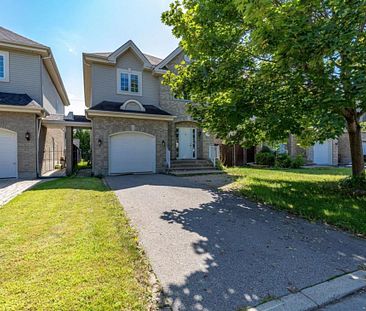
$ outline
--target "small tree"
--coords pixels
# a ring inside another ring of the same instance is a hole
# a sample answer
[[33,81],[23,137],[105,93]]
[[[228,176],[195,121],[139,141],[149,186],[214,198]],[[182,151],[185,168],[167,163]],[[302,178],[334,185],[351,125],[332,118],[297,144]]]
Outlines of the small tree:
[[74,133],[74,138],[76,138],[80,140],[80,147],[82,154],[83,157],[87,156],[87,158],[82,158],[85,160],[89,161],[90,159],[90,130],[84,129],[76,129],[76,131]]
[[196,104],[191,106],[191,114],[209,130],[225,140],[246,145],[251,145],[266,141],[280,141],[294,133],[304,145],[338,137],[346,130],[349,136],[352,161],[352,172],[354,176],[364,175],[364,171],[360,119],[366,108],[366,1],[322,0],[297,1],[293,0],[261,0],[257,1],[243,0],[176,0],[163,15],[162,20],[173,28],[173,34],[181,40],[180,44],[191,59],[190,63],[177,66],[177,72],[166,74],[164,80],[177,94],[188,91]]

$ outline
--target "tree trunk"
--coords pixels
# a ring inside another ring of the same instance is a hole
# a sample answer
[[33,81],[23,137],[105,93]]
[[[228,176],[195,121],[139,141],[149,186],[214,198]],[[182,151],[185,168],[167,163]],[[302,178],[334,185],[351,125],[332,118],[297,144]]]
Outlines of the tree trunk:
[[360,176],[364,174],[365,173],[364,164],[363,152],[362,143],[361,126],[359,124],[355,119],[351,120],[347,120],[347,127],[349,138],[350,148],[351,152],[352,168],[352,175],[355,176]]

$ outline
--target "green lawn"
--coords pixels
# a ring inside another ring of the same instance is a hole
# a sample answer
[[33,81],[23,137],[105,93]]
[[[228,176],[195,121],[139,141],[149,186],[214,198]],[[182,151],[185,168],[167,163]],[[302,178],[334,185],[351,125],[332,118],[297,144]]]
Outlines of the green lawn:
[[149,266],[142,252],[138,247],[136,233],[129,225],[128,220],[114,194],[106,189],[102,181],[96,178],[65,178],[40,184],[34,189],[24,193],[0,209],[0,310],[147,310],[151,301],[151,292],[149,282]]
[[316,169],[300,169],[296,170],[276,169],[236,168],[230,168],[226,170],[228,174],[233,176],[237,179],[233,186],[244,196],[266,203],[278,208],[286,210],[311,220],[320,220],[326,223],[331,224],[350,231],[354,233],[358,233],[366,236],[366,197],[353,197],[340,192],[337,186],[337,182],[351,173],[349,169],[332,168]]

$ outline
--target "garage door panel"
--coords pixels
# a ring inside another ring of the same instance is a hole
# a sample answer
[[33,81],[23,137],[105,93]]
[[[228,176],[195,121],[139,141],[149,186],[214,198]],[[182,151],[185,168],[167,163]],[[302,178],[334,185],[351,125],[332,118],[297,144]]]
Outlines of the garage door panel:
[[155,148],[155,137],[145,133],[139,132],[124,132],[110,136],[110,174],[149,172],[155,172],[156,155]]
[[0,129],[0,178],[10,178],[17,177],[17,138],[16,133],[4,129]]
[[316,143],[314,146],[314,163],[320,165],[331,165],[332,163],[332,145],[331,141],[326,141],[323,143]]

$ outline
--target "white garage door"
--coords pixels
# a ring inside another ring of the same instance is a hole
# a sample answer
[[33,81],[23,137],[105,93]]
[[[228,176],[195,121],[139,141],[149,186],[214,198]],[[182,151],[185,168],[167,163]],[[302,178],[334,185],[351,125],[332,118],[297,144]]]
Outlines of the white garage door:
[[321,165],[332,165],[332,142],[330,141],[326,141],[323,143],[316,143],[314,146],[314,158],[313,162],[316,164]]
[[156,152],[155,137],[146,133],[138,132],[124,132],[116,134],[110,136],[109,153],[109,173],[111,174],[132,173],[155,172],[156,162]]
[[9,131],[4,129],[0,129],[0,178],[8,178],[17,177],[17,137],[15,132]]

